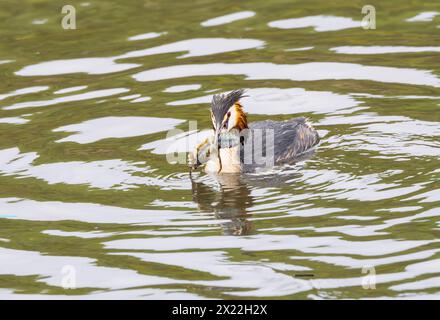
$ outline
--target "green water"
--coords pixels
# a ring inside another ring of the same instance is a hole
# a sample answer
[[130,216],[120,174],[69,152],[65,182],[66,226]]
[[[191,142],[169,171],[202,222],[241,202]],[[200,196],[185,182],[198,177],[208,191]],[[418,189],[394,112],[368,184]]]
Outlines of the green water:
[[[353,24],[362,19],[362,1],[220,1],[69,1],[76,9],[76,31],[61,28],[63,1],[29,0],[19,2],[1,0],[0,11],[0,299],[33,298],[190,299],[194,298],[239,299],[257,298],[278,299],[440,297],[440,164],[440,14],[439,1],[369,1],[376,9],[376,30],[366,30]],[[168,163],[165,154],[171,142],[165,140],[168,129],[187,130],[191,120],[202,130],[210,128],[209,106],[210,94],[247,87],[249,97],[242,101],[250,121],[307,116],[323,138],[314,158],[260,175],[211,177],[197,172],[191,181],[186,165]],[[210,26],[202,23],[225,14],[252,11],[236,21]],[[362,284],[371,279],[374,267],[375,288],[365,289]],[[285,22],[273,22],[293,18],[305,19]],[[145,34],[144,39],[130,38]]]

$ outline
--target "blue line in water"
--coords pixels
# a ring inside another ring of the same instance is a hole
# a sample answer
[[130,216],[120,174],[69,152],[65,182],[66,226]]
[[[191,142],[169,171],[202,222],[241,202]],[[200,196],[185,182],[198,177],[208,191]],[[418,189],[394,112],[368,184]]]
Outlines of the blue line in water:
[[11,215],[13,214],[9,215],[6,214],[2,215],[0,213],[0,218],[9,218],[18,217],[15,215]]

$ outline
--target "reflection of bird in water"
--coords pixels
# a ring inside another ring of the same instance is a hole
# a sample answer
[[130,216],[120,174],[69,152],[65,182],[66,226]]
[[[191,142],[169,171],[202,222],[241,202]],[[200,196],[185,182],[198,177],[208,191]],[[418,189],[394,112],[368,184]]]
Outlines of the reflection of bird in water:
[[[301,175],[297,167],[292,168],[287,166],[276,172],[260,174],[242,174],[238,173],[218,174],[212,174],[195,177],[190,175],[191,180],[193,201],[198,204],[199,211],[212,214],[218,219],[230,221],[221,224],[224,233],[228,235],[247,235],[254,232],[252,222],[248,219],[252,216],[249,209],[253,207],[255,202],[250,190],[261,190],[267,188],[282,188],[296,181]],[[301,160],[305,160],[314,154],[309,153],[307,158],[305,154]]]
[[[191,178],[192,187],[193,201],[197,203],[200,211],[215,214],[216,218],[231,220],[222,224],[223,232],[229,235],[245,235],[251,232],[252,223],[245,218],[249,217],[246,209],[253,205],[250,189],[238,174],[227,174],[223,175],[210,176],[210,181]],[[211,187],[209,184],[211,181]]]
[[260,168],[289,163],[297,162],[299,157],[311,151],[319,142],[319,136],[313,127],[303,117],[282,121],[274,121],[270,120],[248,123],[247,118],[239,101],[243,96],[244,90],[236,90],[226,95],[222,94],[214,95],[211,106],[211,116],[214,132],[213,136],[207,139],[197,146],[194,152],[188,154],[190,168],[195,169],[200,165],[205,164],[205,172],[227,173],[253,172]]

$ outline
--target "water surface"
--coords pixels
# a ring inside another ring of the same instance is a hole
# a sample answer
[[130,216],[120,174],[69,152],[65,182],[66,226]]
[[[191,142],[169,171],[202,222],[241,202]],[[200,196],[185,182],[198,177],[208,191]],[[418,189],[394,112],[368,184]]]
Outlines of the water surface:
[[[0,247],[0,299],[24,298],[151,299],[231,299],[440,298],[440,45],[440,6],[438,1],[409,2],[396,0],[389,3],[370,1],[377,11],[377,30],[361,29],[363,2],[291,1],[207,1],[71,1],[77,10],[77,30],[61,29],[63,1],[24,1],[19,5],[10,0],[0,3]],[[314,157],[304,162],[256,175],[211,177],[197,172],[191,180],[186,166],[167,162],[166,151],[187,151],[187,141],[198,131],[205,135],[210,126],[208,107],[212,94],[247,87],[249,97],[242,100],[250,121],[307,116],[321,134],[322,142]],[[376,289],[365,289],[361,284],[374,267]],[[75,288],[65,289],[65,277],[74,269]],[[173,138],[167,138],[168,130],[181,129]],[[189,128],[189,121],[196,120],[198,128]]]

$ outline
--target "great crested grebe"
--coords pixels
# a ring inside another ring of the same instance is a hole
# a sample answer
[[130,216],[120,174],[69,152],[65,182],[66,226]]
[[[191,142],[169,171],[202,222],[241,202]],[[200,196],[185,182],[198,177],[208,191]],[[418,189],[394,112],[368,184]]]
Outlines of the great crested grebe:
[[259,168],[295,162],[303,155],[313,150],[320,140],[318,133],[308,122],[306,118],[301,117],[283,121],[274,121],[270,120],[248,123],[247,118],[239,101],[244,95],[244,90],[233,90],[228,94],[217,94],[213,96],[211,107],[211,118],[214,132],[212,136],[201,142],[188,156],[188,163],[191,169],[195,169],[199,166],[205,164],[205,171],[209,173],[226,173],[253,172]]

